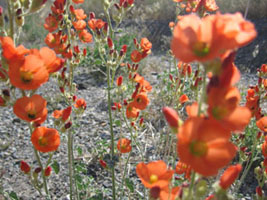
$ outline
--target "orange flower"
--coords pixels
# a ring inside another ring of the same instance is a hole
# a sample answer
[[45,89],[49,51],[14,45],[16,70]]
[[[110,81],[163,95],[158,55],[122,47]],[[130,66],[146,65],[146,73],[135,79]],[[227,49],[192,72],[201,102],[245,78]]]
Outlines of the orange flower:
[[152,87],[149,82],[144,79],[145,78],[141,76],[137,73],[135,73],[134,76],[134,81],[140,84],[141,92],[150,92],[152,89]]
[[178,22],[174,29],[173,34],[173,39],[171,44],[171,48],[173,53],[180,61],[188,63],[194,61],[199,61],[204,62],[221,56],[225,52],[245,45],[255,38],[257,34],[255,28],[253,24],[247,21],[245,21],[240,13],[234,14],[227,14],[223,15],[219,13],[215,15],[207,16],[201,19],[197,16],[192,14],[184,17]]
[[101,29],[105,24],[105,22],[103,20],[99,19],[98,19],[92,18],[94,19],[90,19],[88,22],[89,27],[93,30],[95,30],[97,27],[97,29]]
[[85,13],[84,15],[84,10],[82,9],[75,9],[74,12],[74,14],[77,20],[83,20],[87,17]]
[[23,63],[19,62],[16,61],[16,60],[9,63],[9,69],[8,73],[10,80],[11,84],[18,88],[25,90],[34,90],[40,87],[43,83],[47,82],[49,78],[49,74],[44,64],[45,64],[43,60],[39,56],[32,54],[25,56],[25,59]]
[[181,104],[182,104],[188,101],[189,99],[187,95],[185,94],[184,94],[180,96],[179,101]]
[[34,122],[38,121],[38,123],[42,123],[46,120],[47,114],[47,110],[46,106],[47,104],[46,100],[39,95],[36,94],[30,97],[25,96],[19,99],[17,99],[13,107],[13,112],[21,119],[30,122]]
[[49,15],[45,20],[44,28],[50,32],[54,32],[58,27],[58,21],[55,16]]
[[238,177],[238,176],[242,169],[242,165],[238,164],[236,165],[232,165],[226,169],[220,179],[220,185],[223,189],[227,190],[226,189],[230,187],[230,186]]
[[84,0],[72,0],[72,2],[76,4],[80,4],[84,3]]
[[55,48],[55,47],[60,45],[61,43],[61,34],[57,33],[53,33],[52,35],[52,33],[48,33],[45,39],[45,42],[49,48]]
[[238,89],[234,87],[231,87],[227,88],[211,88],[208,94],[208,103],[209,107],[208,109],[209,115],[217,120],[219,120],[224,126],[230,130],[235,131],[241,131],[246,127],[249,122],[251,117],[251,113],[249,109],[245,107],[238,106],[240,99],[240,95]]
[[170,191],[170,188],[168,187],[166,187],[160,190],[160,200],[175,200],[178,196],[180,192],[181,188],[179,187],[173,187]]
[[59,70],[63,67],[63,62],[60,58],[56,57],[56,53],[53,50],[46,47],[42,47],[39,52],[42,59],[43,59],[44,63],[45,66],[49,74],[53,73]]
[[86,26],[86,22],[83,20],[80,20],[72,22],[73,25],[76,30],[83,30]]
[[124,138],[120,138],[122,139],[119,139],[117,144],[117,148],[120,152],[121,153],[126,153],[130,152],[132,148],[131,145],[131,140]]
[[85,110],[87,105],[86,106],[86,101],[82,98],[78,99],[77,98],[75,105],[73,105],[77,108],[80,108],[84,110]]
[[266,132],[267,134],[267,116],[265,116],[261,118],[256,122],[257,127],[264,132]]
[[199,103],[195,102],[193,104],[186,106],[186,111],[189,117],[197,117],[198,115],[198,104]]
[[217,174],[218,170],[228,164],[234,157],[236,153],[236,149],[235,145],[229,142],[230,135],[230,131],[225,129],[217,122],[211,119],[207,119],[203,117],[191,117],[179,128],[177,150],[179,156],[181,161],[186,164],[191,166],[193,170],[200,174],[204,176],[212,176]]
[[138,94],[137,94],[133,102],[133,106],[137,108],[137,109],[144,110],[147,106],[149,104],[149,100],[147,96],[147,93],[143,92],[142,92]]
[[148,51],[152,48],[152,43],[146,38],[142,38],[140,44],[141,47],[143,51],[147,52]]
[[179,117],[177,113],[174,109],[168,107],[164,107],[162,110],[163,113],[170,127],[173,131],[175,133],[177,133],[179,125]]
[[128,104],[126,108],[126,116],[128,119],[131,118],[137,118],[139,114],[139,109],[138,109],[135,107],[134,106],[133,102],[132,102]]
[[186,172],[189,166],[188,165],[184,163],[179,160],[177,164],[176,165],[175,172],[178,174],[182,174]]
[[169,181],[170,181],[174,172],[174,170],[168,170],[166,165],[165,162],[160,160],[161,161],[157,161],[151,162],[147,164],[143,163],[143,162],[138,164],[136,167],[136,172],[138,176],[141,180],[145,187],[148,188],[158,187],[161,189],[169,185]]
[[54,151],[56,151],[60,144],[60,136],[57,130],[55,129],[44,127],[37,127],[33,132],[31,136],[31,139],[32,143],[36,150],[37,150],[44,153]]
[[72,107],[70,106],[62,110],[55,110],[52,115],[53,115],[53,117],[57,119],[60,118],[64,121],[66,121],[69,117],[72,111]]
[[3,57],[9,61],[9,60],[14,59],[19,60],[23,60],[25,55],[30,51],[27,49],[22,45],[15,47],[13,40],[9,37],[0,37],[0,43],[2,47],[3,51],[2,50]]
[[141,61],[143,57],[142,58],[142,53],[141,53],[137,50],[133,50],[131,54],[131,58],[132,62],[133,62],[137,63]]
[[92,36],[86,29],[84,29],[79,33],[79,37],[81,41],[81,42],[86,43],[91,43],[93,41]]

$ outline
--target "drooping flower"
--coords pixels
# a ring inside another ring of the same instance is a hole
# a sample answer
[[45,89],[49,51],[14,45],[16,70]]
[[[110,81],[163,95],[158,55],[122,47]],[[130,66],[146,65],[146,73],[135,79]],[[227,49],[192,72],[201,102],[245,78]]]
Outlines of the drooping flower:
[[121,138],[120,140],[119,138],[117,145],[117,149],[118,149],[120,153],[126,153],[130,152],[132,148],[131,145],[131,140],[130,140],[126,138]]
[[216,121],[211,119],[207,119],[203,117],[191,117],[186,120],[184,124],[179,128],[177,148],[177,151],[181,161],[186,164],[191,166],[193,170],[205,176],[212,176],[217,174],[218,170],[228,164],[234,157],[237,151],[235,145],[229,141],[230,135],[230,131],[224,128]]
[[141,180],[145,187],[148,188],[158,187],[161,189],[169,185],[169,181],[170,181],[174,172],[174,170],[171,170],[167,169],[167,165],[163,161],[159,160],[161,161],[157,161],[151,162],[147,164],[143,163],[143,162],[138,164],[136,167],[136,171],[138,176]]
[[45,99],[39,95],[37,94],[34,95],[30,97],[25,96],[17,100],[14,105],[13,108],[14,113],[21,119],[30,122],[38,122],[39,124],[43,123],[46,119],[47,115],[47,109],[46,107],[47,103]]
[[34,145],[35,149],[39,151],[44,153],[54,151],[56,151],[60,144],[60,136],[57,130],[52,128],[42,127],[37,127],[33,132],[31,136],[31,140],[33,145]]
[[232,165],[226,169],[220,179],[220,181],[219,185],[224,189],[225,189],[229,188],[232,183],[238,178],[238,176],[242,169],[242,165],[238,164],[236,165]]

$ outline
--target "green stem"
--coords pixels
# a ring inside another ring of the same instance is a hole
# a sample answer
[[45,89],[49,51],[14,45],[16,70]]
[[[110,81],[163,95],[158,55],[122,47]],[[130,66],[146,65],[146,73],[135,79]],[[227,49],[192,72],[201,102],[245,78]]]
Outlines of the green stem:
[[105,8],[104,11],[105,15],[107,19],[108,24],[110,33],[110,37],[113,41],[113,36],[114,32],[112,26],[111,19],[108,8]]
[[241,186],[249,171],[253,163],[253,158],[257,157],[253,154],[258,153],[256,152],[257,144],[257,135],[256,133],[254,139],[253,143],[252,152],[249,162],[249,163],[244,170],[244,171],[240,179],[238,186],[236,188],[235,192],[236,194],[239,190]]
[[[107,66],[107,82],[108,86],[107,91],[108,89],[108,107],[109,121],[111,137],[111,156],[113,160],[114,154],[114,137],[113,126],[113,122],[111,106],[111,92],[110,75],[110,66]],[[113,200],[117,199],[116,198],[115,178],[115,166],[112,166],[112,196]]]
[[191,198],[193,190],[194,183],[195,181],[195,177],[196,173],[193,171],[191,175],[191,182],[189,188],[188,196],[187,199],[194,199],[192,198]]
[[70,186],[69,184],[70,190],[70,199],[72,200],[73,198],[73,166],[72,151],[73,151],[72,146],[72,139],[73,141],[72,132],[70,131],[68,131],[68,157],[69,173],[69,178]]
[[[126,173],[127,167],[131,154],[131,152],[130,152],[127,158],[125,165],[123,174],[122,181],[123,186],[124,186],[124,182]],[[125,191],[124,189],[122,195],[120,199],[122,199],[123,195],[124,196]]]

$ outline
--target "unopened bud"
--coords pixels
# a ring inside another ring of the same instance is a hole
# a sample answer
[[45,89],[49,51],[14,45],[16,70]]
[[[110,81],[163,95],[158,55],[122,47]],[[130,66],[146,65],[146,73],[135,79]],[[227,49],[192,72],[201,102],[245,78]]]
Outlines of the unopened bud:
[[44,174],[46,177],[47,177],[51,175],[52,168],[49,166],[45,169]]
[[113,49],[113,42],[111,38],[109,36],[107,39],[108,47],[111,49]]
[[63,126],[65,127],[63,128],[68,129],[72,126],[72,122],[70,121],[68,122]]
[[89,17],[90,19],[94,19],[95,17],[95,13],[94,12],[90,12]]
[[20,162],[20,167],[21,171],[22,171],[26,174],[30,172],[31,169],[27,162],[23,161]]

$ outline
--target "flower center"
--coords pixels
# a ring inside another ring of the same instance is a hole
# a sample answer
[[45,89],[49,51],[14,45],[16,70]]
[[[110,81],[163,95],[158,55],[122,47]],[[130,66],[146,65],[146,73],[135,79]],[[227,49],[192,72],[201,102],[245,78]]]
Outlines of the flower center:
[[150,176],[150,183],[152,184],[158,181],[158,176],[153,174]]
[[197,41],[199,42],[196,42],[193,46],[193,50],[196,55],[200,57],[202,57],[206,56],[209,52],[210,50],[207,44],[208,43]]
[[25,83],[30,83],[32,81],[33,77],[33,76],[32,72],[26,71],[22,71],[20,72],[21,80]]
[[195,156],[204,156],[207,152],[208,148],[206,143],[202,141],[193,141],[192,143],[191,141],[190,148],[190,152]]
[[43,137],[39,138],[38,142],[40,146],[47,146],[48,143],[47,138]]

